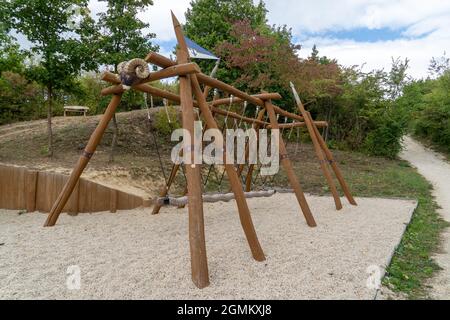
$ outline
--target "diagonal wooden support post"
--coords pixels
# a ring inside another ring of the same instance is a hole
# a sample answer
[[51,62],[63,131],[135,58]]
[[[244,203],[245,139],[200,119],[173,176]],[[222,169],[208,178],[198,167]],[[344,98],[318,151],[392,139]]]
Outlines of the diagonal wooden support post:
[[[171,187],[174,182],[176,176],[180,167],[180,165],[175,163],[172,167],[170,175],[166,185],[161,189],[160,193],[160,197],[164,198],[168,195]],[[159,213],[162,207],[162,205],[158,203],[155,203],[155,204],[152,211],[152,215],[160,214]]]
[[[199,288],[203,288],[209,286],[209,275],[207,262],[205,238],[203,204],[202,198],[201,177],[200,166],[194,164],[194,108],[192,94],[192,89],[190,75],[179,77],[183,128],[189,132],[191,140],[186,142],[189,146],[188,150],[184,150],[186,156],[191,159],[191,164],[185,164],[188,194],[189,230],[189,235],[191,258],[191,274],[194,284]],[[179,63],[187,63],[189,59],[187,48],[184,37],[182,33],[181,26],[173,13],[172,14],[173,24],[179,47],[177,51],[177,59]]]
[[316,155],[318,159],[323,173],[326,179],[333,197],[337,211],[342,209],[342,203],[337,190],[325,158],[324,153],[319,143],[318,138],[314,129],[314,125],[313,121],[309,118],[303,105],[293,84],[291,82],[291,88],[292,88],[297,105],[303,117],[314,147]]
[[[310,209],[306,199],[299,181],[295,173],[294,169],[290,160],[287,153],[286,146],[284,142],[282,137],[280,135],[279,144],[279,148],[280,154],[281,164],[285,170],[290,183],[294,191],[307,223],[311,227],[316,227],[316,223]],[[265,102],[265,107],[269,116],[270,121],[272,129],[279,129],[278,124],[277,118],[272,104],[269,100]]]
[[[226,164],[225,168],[233,190],[239,211],[239,216],[253,256],[256,261],[264,261],[265,257],[256,234],[244,193],[235,168],[233,164]],[[208,127],[212,129],[218,129],[217,124],[208,105],[196,75],[189,76],[192,86],[193,91],[199,105],[202,114]],[[187,47],[181,26],[176,18],[172,13],[175,31],[179,47],[179,52],[185,54],[185,56],[181,55],[177,58],[179,62],[188,62]]]
[[[242,186],[242,185],[237,172],[233,164],[225,164],[225,168],[238,208],[240,220],[254,259],[258,261],[265,261],[265,256],[258,240],[249,209]],[[201,90],[200,85],[195,75],[194,74],[191,78],[194,94],[198,102],[204,118],[209,128],[220,130],[209,108]],[[223,143],[223,141],[217,141],[218,144]]]
[[[339,167],[327,145],[314,122],[313,121],[313,126],[317,139],[327,158],[327,160],[330,164],[334,172],[349,203],[356,206],[357,204],[351,193],[351,192],[341,172]],[[307,112],[309,118],[312,123],[312,118],[311,113]]]
[[90,138],[90,139],[77,164],[73,170],[70,177],[53,206],[44,226],[46,227],[50,227],[55,225],[64,207],[65,206],[78,182],[81,175],[89,162],[102,138],[104,133],[116,110],[121,100],[121,95],[114,95],[100,122]]

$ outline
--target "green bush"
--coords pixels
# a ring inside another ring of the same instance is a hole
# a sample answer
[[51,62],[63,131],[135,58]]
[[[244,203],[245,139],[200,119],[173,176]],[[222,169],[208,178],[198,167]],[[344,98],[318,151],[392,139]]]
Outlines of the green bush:
[[44,102],[41,88],[36,83],[28,81],[21,75],[11,72],[3,72],[0,77],[0,125],[13,122],[25,121],[39,118],[42,114]]
[[416,107],[412,123],[413,130],[414,134],[420,137],[425,138],[442,147],[450,152],[450,71],[448,71],[436,80],[429,80],[430,91],[423,95]]
[[168,135],[172,134],[173,130],[181,128],[181,125],[178,116],[179,114],[178,109],[172,106],[165,108],[161,108],[155,115],[154,126],[158,132],[164,135]]
[[405,132],[405,125],[400,121],[396,119],[386,112],[372,121],[376,122],[375,128],[368,133],[364,141],[364,149],[368,154],[376,156],[383,156],[389,158],[395,158],[401,150],[401,139]]

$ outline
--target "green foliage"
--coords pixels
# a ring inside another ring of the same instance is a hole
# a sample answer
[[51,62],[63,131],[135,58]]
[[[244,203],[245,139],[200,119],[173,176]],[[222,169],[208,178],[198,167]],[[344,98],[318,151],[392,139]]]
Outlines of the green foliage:
[[66,104],[87,106],[90,110],[90,114],[99,114],[103,113],[107,106],[110,100],[110,97],[101,97],[101,90],[109,85],[102,81],[99,74],[91,73],[86,73],[77,79],[76,83],[77,85],[76,90],[72,90],[72,94],[66,96]]
[[236,22],[241,21],[249,21],[252,27],[256,28],[267,23],[265,4],[261,2],[259,5],[254,5],[252,0],[192,0],[191,7],[186,14],[186,22],[184,29],[187,36],[200,45],[206,48],[213,50],[218,44],[230,39],[230,33],[232,29],[232,25]]
[[[51,119],[53,115],[53,107],[55,91],[59,89],[71,92],[75,86],[73,78],[83,69],[93,68],[95,64],[89,62],[90,47],[83,40],[89,31],[83,29],[87,26],[92,25],[93,21],[89,16],[87,8],[88,0],[55,0],[50,3],[44,0],[11,0],[9,5],[11,12],[11,27],[23,34],[32,44],[27,55],[36,57],[40,60],[38,64],[33,64],[28,67],[25,72],[27,78],[44,86],[47,90],[48,111],[47,116],[49,120],[48,134],[49,138],[48,143],[49,156],[53,156],[53,137],[51,125]],[[76,23],[78,19],[80,23]]]
[[81,69],[87,67],[86,63],[87,59],[85,45],[80,38],[83,34],[82,26],[72,25],[71,21],[78,19],[88,19],[88,12],[84,11],[87,5],[87,0],[54,0],[50,6],[47,0],[12,0],[11,4],[13,28],[25,35],[32,45],[28,53],[36,56],[40,59],[39,63],[30,67],[27,71],[27,77],[42,84],[50,89],[59,89],[70,90],[73,85],[73,77],[77,75]]
[[401,138],[405,132],[406,122],[403,110],[395,105],[388,97],[391,91],[389,76],[384,71],[374,71],[366,73],[353,67],[342,71],[339,84],[332,84],[342,92],[330,90],[328,92],[336,92],[335,97],[321,94],[310,107],[316,118],[328,121],[330,126],[327,132],[327,137],[332,140],[335,146],[363,151],[371,155],[382,156],[392,158],[396,156],[401,148]]
[[405,132],[405,125],[387,112],[382,113],[371,118],[371,122],[373,123],[373,130],[370,129],[365,139],[363,147],[368,154],[378,156],[382,156],[390,158],[395,158],[401,150],[401,140]]
[[19,46],[12,37],[8,34],[8,30],[5,23],[0,23],[0,74],[5,71],[8,71],[18,73],[23,73],[24,67],[24,62],[25,56],[20,50]]
[[450,58],[447,57],[445,52],[444,51],[444,55],[439,57],[433,57],[430,62],[429,69],[429,74],[433,77],[439,77],[443,75],[446,71],[450,70]]
[[167,108],[161,108],[155,115],[154,126],[158,132],[164,135],[170,135],[173,131],[173,130],[181,128],[181,125],[178,116],[179,112],[176,108],[172,106],[168,106]]
[[421,103],[417,107],[416,117],[414,120],[414,133],[421,137],[431,140],[432,142],[445,148],[450,152],[450,71],[447,71],[438,79],[432,82],[433,86],[432,91],[423,96]]
[[364,73],[356,68],[344,69],[335,60],[320,56],[318,48],[314,46],[310,57],[306,59],[299,59],[297,53],[301,46],[294,45],[291,30],[285,27],[268,26],[264,4],[254,5],[252,1],[228,1],[198,0],[191,3],[192,7],[186,15],[186,33],[190,38],[213,51],[222,58],[222,65],[218,75],[220,79],[250,93],[258,93],[262,91],[277,92],[284,98],[276,103],[289,111],[297,112],[288,83],[293,82],[300,91],[303,100],[314,102],[307,107],[316,119],[329,121],[331,127],[326,130],[325,136],[337,146],[363,151],[373,155],[395,157],[400,149],[400,141],[404,131],[405,123],[403,109],[397,109],[391,102],[398,97],[409,81],[407,74],[409,60],[392,59],[392,67],[389,72],[379,71]]
[[98,62],[105,65],[112,65],[116,71],[118,63],[130,60],[134,58],[143,58],[151,51],[157,51],[158,47],[153,45],[151,41],[156,35],[152,33],[143,33],[144,29],[148,28],[149,24],[145,23],[137,17],[138,14],[153,4],[153,0],[99,0],[107,3],[107,12],[99,14],[99,22],[97,28],[99,35],[97,48],[99,49]]
[[43,111],[35,106],[43,105],[42,104],[44,97],[43,97],[41,88],[35,83],[29,81],[20,75],[12,72],[2,72],[0,79],[0,125],[13,122],[30,120],[38,118]]
[[[188,37],[203,47],[214,52],[221,43],[230,39],[233,24],[240,21],[249,21],[250,25],[255,29],[266,25],[267,20],[266,15],[267,11],[263,2],[255,6],[252,0],[193,0],[186,14],[186,23],[184,26],[184,31]],[[236,69],[223,68],[223,64],[216,77],[228,83],[233,83],[239,76],[239,71]],[[214,62],[200,61],[199,64],[204,73],[208,73],[214,68]]]

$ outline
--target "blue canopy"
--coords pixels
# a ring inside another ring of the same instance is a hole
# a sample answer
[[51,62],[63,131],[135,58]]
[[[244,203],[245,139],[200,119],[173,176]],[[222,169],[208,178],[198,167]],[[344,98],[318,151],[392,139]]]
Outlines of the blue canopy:
[[193,59],[204,59],[215,60],[219,60],[219,58],[214,55],[214,54],[200,46],[191,40],[189,38],[185,37],[186,44],[187,44],[190,56]]

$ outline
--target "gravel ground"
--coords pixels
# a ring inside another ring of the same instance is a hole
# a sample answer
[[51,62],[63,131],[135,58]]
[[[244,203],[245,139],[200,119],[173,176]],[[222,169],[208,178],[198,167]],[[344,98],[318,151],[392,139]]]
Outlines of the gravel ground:
[[[205,205],[205,219],[208,257],[211,285],[201,291],[191,283],[186,209],[164,208],[159,216],[152,216],[148,209],[113,213],[84,214],[73,218],[63,214],[56,228],[42,228],[46,215],[36,213],[19,215],[18,212],[0,210],[0,299],[374,299],[375,290],[367,288],[368,272],[379,266],[382,273],[409,222],[416,205],[416,201],[358,198],[359,207],[347,206],[340,212],[335,211],[332,198],[307,196],[318,224],[318,228],[308,228],[292,194],[278,194],[270,198],[250,199],[249,203],[258,235],[267,257],[265,262],[259,263],[253,260],[240,226],[234,202]],[[69,290],[67,286],[68,267],[77,265],[81,272],[81,290]]]

